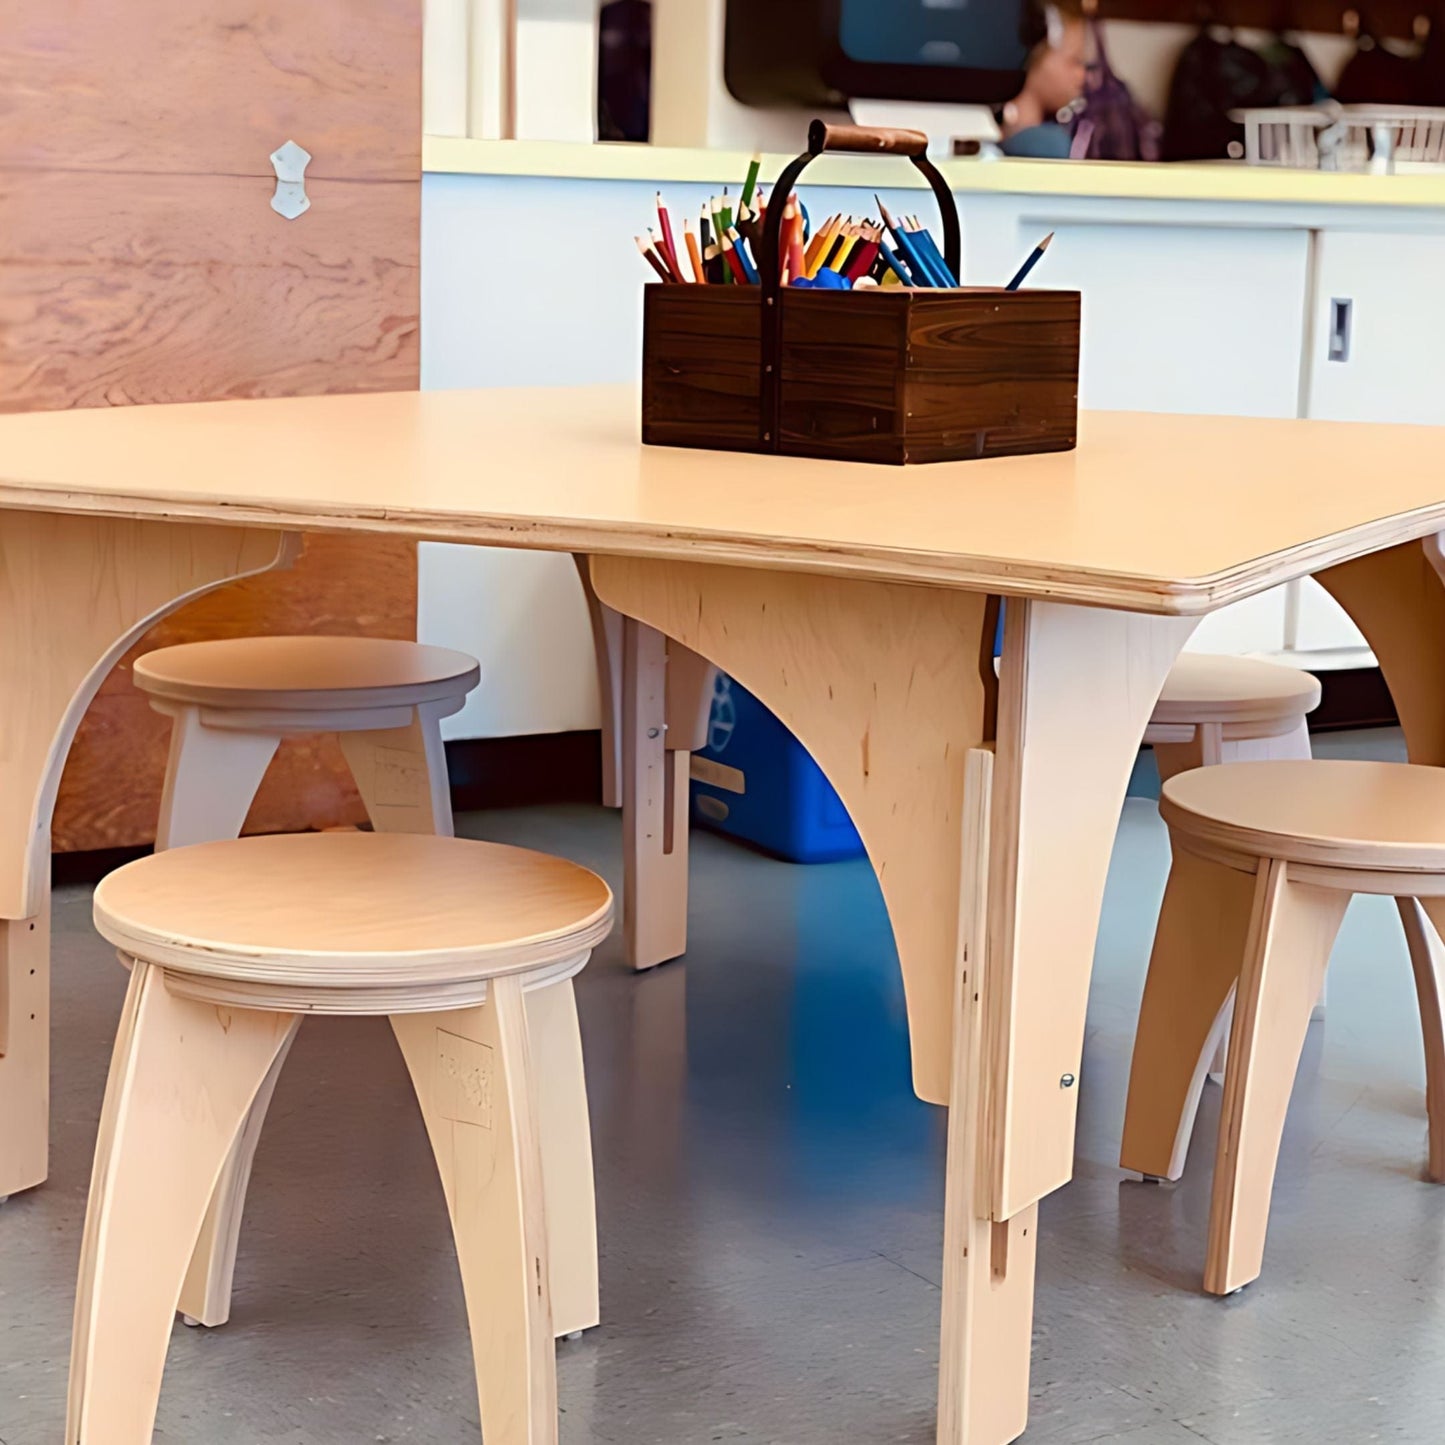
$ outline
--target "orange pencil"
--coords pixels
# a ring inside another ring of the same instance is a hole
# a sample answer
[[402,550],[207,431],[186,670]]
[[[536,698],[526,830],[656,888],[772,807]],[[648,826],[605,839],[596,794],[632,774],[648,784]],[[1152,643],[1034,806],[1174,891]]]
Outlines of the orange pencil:
[[684,223],[684,232],[685,242],[696,284],[707,284],[707,280],[698,240],[690,221]]
[[798,279],[806,275],[806,258],[803,240],[803,228],[801,210],[794,202],[790,201],[785,208],[784,227],[787,241],[788,271],[791,279]]

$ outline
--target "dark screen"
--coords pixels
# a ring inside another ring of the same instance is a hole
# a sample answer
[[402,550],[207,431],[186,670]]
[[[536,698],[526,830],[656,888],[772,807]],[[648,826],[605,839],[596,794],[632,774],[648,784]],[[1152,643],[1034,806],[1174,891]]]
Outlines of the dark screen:
[[1022,0],[841,0],[841,47],[849,59],[863,64],[918,65],[1007,71],[1023,69],[1027,56],[1020,32]]

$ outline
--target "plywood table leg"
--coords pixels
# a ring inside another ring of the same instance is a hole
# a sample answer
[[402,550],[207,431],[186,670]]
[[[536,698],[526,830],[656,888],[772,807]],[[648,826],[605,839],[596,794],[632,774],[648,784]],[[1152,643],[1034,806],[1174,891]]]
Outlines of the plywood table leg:
[[50,824],[66,754],[86,708],[115,662],[153,623],[187,601],[227,582],[281,565],[296,555],[297,544],[272,531],[5,510],[0,517],[0,674],[5,677],[4,751],[0,758],[0,920],[5,920],[0,983],[0,1196],[37,1185],[47,1174],[48,1020],[48,885]]
[[[1094,940],[1111,846],[1133,759],[1167,673],[1193,622],[1020,601],[1008,609],[992,808],[983,1100],[954,1125],[965,1136],[983,1122],[988,1198],[953,1234],[987,1223],[989,1274],[975,1304],[1023,1354],[1015,1370],[974,1372],[967,1347],[952,1352],[958,1398],[983,1388],[988,1397],[952,1410],[955,1418],[974,1419],[966,1445],[999,1445],[1017,1433],[1027,1340],[1019,1299],[1031,1294],[1032,1206],[1071,1175],[1076,1088]],[[992,673],[992,634],[985,597],[961,592],[675,561],[595,557],[591,574],[601,600],[706,656],[760,698],[809,749],[848,807],[878,875],[897,941],[911,1031],[915,1088],[924,1099],[945,1103],[953,1093],[953,1023],[964,850],[966,760],[983,739]],[[970,1272],[954,1270],[946,1308],[954,1313],[953,1338],[970,1338],[959,1293]]]
[[960,942],[954,1004],[954,1050],[948,1133],[938,1445],[963,1445],[1016,1439],[1027,1426],[1037,1224],[1036,1205],[1001,1223],[992,1220],[986,1142],[986,933],[993,753],[978,748],[969,753],[965,780]]
[[602,785],[602,802],[604,807],[619,808],[623,806],[622,775],[623,618],[615,610],[600,602],[592,586],[587,557],[579,555],[574,558],[588,608],[597,668],[600,710]]
[[1072,1173],[1075,1119],[1092,961],[1110,854],[1134,759],[1162,686],[1197,620],[1106,611],[1040,601],[1009,602],[1006,614],[994,787],[993,863],[989,921],[990,1017],[993,1214],[996,1219],[1010,1219],[1068,1181]]
[[43,880],[39,905],[33,917],[0,920],[0,1200],[40,1184],[47,1177],[48,1159],[50,1044],[50,899],[48,877]]
[[688,886],[688,753],[669,750],[667,743],[667,639],[658,631],[628,617],[623,624],[622,775],[624,854],[623,932],[626,954],[636,970],[647,969],[681,956],[686,950]]

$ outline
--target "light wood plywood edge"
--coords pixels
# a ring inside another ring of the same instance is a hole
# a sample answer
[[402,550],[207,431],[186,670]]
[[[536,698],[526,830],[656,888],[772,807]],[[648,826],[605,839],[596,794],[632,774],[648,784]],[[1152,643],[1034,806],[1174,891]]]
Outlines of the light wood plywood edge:
[[[1294,421],[1085,412],[1075,452],[908,468],[883,468],[787,458],[639,446],[635,389],[615,386],[301,398],[0,418],[0,507],[379,533],[498,546],[713,562],[748,567],[910,582],[1165,614],[1193,615],[1382,548],[1428,536],[1445,527],[1445,429]],[[1208,514],[1196,506],[1202,491],[1213,498]]]

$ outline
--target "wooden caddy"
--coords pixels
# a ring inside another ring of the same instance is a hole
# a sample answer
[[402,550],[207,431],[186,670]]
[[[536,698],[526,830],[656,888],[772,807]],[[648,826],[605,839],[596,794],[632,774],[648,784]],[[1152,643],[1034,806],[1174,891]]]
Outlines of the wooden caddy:
[[[642,435],[645,443],[893,464],[932,462],[1066,450],[1076,446],[1081,306],[1079,293],[971,288],[944,290],[882,289],[845,293],[780,286],[781,205],[772,206],[758,257],[761,287],[649,285],[645,296]],[[921,132],[864,130],[813,122],[808,151],[783,171],[773,196],[787,197],[811,159],[830,150],[906,155],[930,181],[943,214],[946,260],[956,276],[962,257],[956,201],[926,155],[927,139]]]

